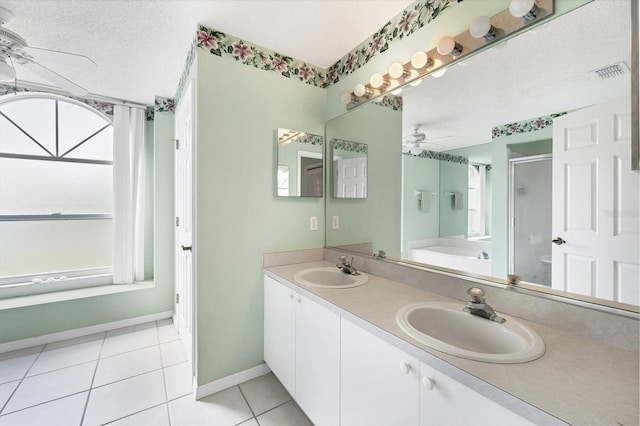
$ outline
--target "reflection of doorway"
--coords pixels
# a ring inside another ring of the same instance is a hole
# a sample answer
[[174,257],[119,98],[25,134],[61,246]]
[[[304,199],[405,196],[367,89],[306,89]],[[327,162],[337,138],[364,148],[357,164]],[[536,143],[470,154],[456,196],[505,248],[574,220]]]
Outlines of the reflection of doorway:
[[510,159],[509,188],[509,273],[521,276],[524,281],[551,286],[551,235],[552,169],[551,154],[544,154]]
[[322,197],[323,175],[322,153],[318,152],[298,151],[297,171],[298,191],[297,196]]
[[339,158],[334,160],[334,197],[343,198],[367,198],[367,157],[359,157],[355,158],[343,159]]

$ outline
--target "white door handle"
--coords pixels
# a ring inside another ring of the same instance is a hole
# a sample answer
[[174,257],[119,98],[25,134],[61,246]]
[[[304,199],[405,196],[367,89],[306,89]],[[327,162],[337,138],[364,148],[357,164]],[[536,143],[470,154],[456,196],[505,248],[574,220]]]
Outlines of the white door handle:
[[429,390],[433,390],[434,386],[434,382],[431,378],[424,376],[422,379],[423,387],[424,387]]
[[401,362],[400,367],[401,370],[404,375],[409,374],[409,373],[411,370],[411,366],[409,363],[405,362]]

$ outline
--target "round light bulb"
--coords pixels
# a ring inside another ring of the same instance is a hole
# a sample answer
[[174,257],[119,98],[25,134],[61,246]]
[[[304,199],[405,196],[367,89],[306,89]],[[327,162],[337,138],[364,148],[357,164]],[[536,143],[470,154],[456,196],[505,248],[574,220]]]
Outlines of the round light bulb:
[[469,29],[470,34],[475,38],[484,38],[492,41],[495,37],[495,33],[494,33],[490,18],[485,16],[482,16],[475,19],[472,23]]
[[509,8],[509,13],[513,16],[518,18],[522,17],[528,20],[533,20],[536,16],[533,14],[535,6],[535,0],[511,0]]
[[409,84],[414,87],[415,87],[421,84],[422,80],[423,79],[418,79],[416,80],[415,80],[410,83]]
[[374,88],[379,88],[384,85],[385,81],[382,75],[376,73],[371,76],[370,81],[370,85]]
[[0,57],[0,82],[6,83],[10,83],[14,81],[16,76],[14,68],[12,67],[3,60]]
[[365,86],[362,84],[357,84],[354,88],[354,92],[353,92],[357,97],[361,97],[364,96],[367,91]]
[[426,53],[422,51],[418,51],[412,55],[411,62],[412,67],[415,69],[421,69],[425,67],[428,63],[428,59],[429,59]]
[[407,74],[402,64],[398,62],[391,64],[388,71],[389,72],[389,76],[394,79],[401,78],[405,78],[403,77]]
[[443,68],[439,70],[432,73],[431,75],[435,78],[439,78],[443,76],[446,72],[446,68]]
[[395,95],[397,96],[401,94],[402,90],[402,88],[398,88],[398,89],[392,91],[391,94]]
[[340,95],[340,102],[345,105],[349,104],[352,100],[352,94],[350,93],[345,92]]
[[440,39],[437,45],[437,50],[440,55],[446,55],[450,54],[454,56],[460,55],[462,52],[462,46],[456,42],[454,38],[450,36],[445,36]]

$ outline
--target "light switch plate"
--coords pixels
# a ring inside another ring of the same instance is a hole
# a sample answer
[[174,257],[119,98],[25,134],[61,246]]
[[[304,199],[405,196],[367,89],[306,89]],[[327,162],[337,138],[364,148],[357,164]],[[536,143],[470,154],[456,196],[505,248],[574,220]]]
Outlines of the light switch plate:
[[312,231],[317,231],[318,227],[318,221],[317,216],[311,216],[310,218],[309,225],[309,229]]
[[335,229],[339,229],[339,216],[332,216],[332,229],[337,230]]

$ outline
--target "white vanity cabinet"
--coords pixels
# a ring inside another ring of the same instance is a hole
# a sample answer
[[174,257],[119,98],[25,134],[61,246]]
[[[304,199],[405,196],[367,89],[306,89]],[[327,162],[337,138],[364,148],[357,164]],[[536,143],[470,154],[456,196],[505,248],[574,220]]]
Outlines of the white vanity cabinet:
[[341,425],[417,425],[419,421],[419,364],[418,360],[343,318],[341,325]]
[[321,425],[326,424],[339,425],[340,407],[339,390],[340,382],[340,316],[292,290],[266,275],[264,281],[264,360],[314,424]]
[[464,385],[421,362],[420,367],[420,426],[433,425],[507,425],[511,426],[520,425],[532,425],[532,423]]

